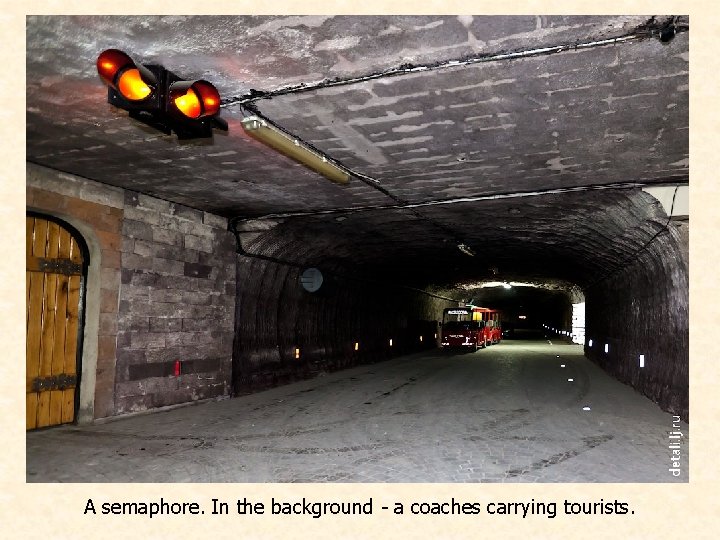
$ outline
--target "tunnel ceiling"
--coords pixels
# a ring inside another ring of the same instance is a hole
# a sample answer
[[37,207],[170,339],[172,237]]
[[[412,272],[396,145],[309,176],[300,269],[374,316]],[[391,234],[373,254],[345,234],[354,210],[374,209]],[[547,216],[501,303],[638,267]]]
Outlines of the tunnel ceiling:
[[[73,17],[27,17],[27,158],[30,162],[236,219],[243,248],[248,252],[380,279],[390,276],[413,286],[460,284],[483,278],[554,280],[588,285],[619,266],[665,226],[667,219],[659,204],[638,189],[640,185],[688,183],[688,21],[684,16],[471,16]],[[94,65],[98,53],[107,48],[120,48],[144,63],[159,63],[187,79],[205,78],[219,87],[230,131],[206,140],[183,142],[140,125],[109,105]],[[248,138],[239,121],[256,111],[356,173],[347,186],[337,185]],[[678,33],[664,44],[657,37],[671,22]],[[476,256],[463,255],[456,245],[466,244]]]

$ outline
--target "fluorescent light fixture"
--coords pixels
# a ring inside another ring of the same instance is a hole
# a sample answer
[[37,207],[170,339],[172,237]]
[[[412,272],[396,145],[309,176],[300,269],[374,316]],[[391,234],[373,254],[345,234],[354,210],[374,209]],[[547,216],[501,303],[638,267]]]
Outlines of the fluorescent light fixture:
[[609,352],[609,344],[607,344],[606,342],[604,350],[606,354],[607,353]]
[[639,366],[640,368],[644,368],[645,366],[645,356],[643,355],[639,355]]
[[389,339],[389,346],[392,347],[393,345],[393,339]]
[[357,351],[359,350],[359,342],[355,342],[354,346],[354,350]]
[[249,116],[240,121],[246,133],[253,138],[269,146],[288,157],[302,164],[332,181],[341,184],[347,183],[349,179],[349,174],[331,162],[324,156],[311,149],[300,141],[269,123],[264,119],[257,116]]
[[589,411],[592,409],[588,406],[584,406],[583,409],[585,411]]
[[593,343],[593,341],[591,338],[588,343],[588,346],[591,347],[592,347]]
[[519,315],[518,318],[518,319],[522,319],[523,320],[527,319],[527,316],[523,315]]
[[572,378],[568,378],[567,381],[570,382],[574,382],[574,379]]
[[567,366],[565,364],[560,364],[562,365],[559,367],[564,368]]

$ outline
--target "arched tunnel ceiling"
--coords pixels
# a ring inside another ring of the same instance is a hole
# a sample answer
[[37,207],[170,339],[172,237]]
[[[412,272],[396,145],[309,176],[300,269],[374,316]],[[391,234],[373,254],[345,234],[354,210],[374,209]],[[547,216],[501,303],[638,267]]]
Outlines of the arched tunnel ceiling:
[[[240,221],[237,226],[243,249],[306,266],[319,266],[347,274],[363,275],[379,280],[386,279],[419,287],[431,284],[451,288],[481,279],[534,280],[539,283],[560,282],[585,286],[618,269],[668,224],[668,220],[659,203],[651,196],[637,189],[566,193],[510,198],[423,207],[419,216],[405,210],[378,210],[299,217]],[[465,255],[457,248],[459,242],[471,246],[475,256]]]
[[[31,162],[229,217],[254,218],[269,214],[332,213],[238,222],[244,246],[248,251],[375,277],[393,276],[415,286],[456,284],[491,277],[497,268],[503,278],[552,279],[587,285],[618,266],[664,227],[667,217],[653,198],[627,184],[668,184],[688,182],[688,18],[649,16],[581,16],[173,17],[27,17],[27,159]],[[188,79],[204,78],[216,84],[224,100],[222,115],[229,123],[229,133],[217,133],[212,140],[184,142],[142,126],[109,105],[95,69],[97,53],[109,47],[123,49],[144,63],[159,63]],[[336,185],[247,137],[240,126],[243,115],[255,110],[367,179],[352,178],[347,186]],[[671,20],[680,31],[668,44],[657,40],[657,30]],[[511,51],[536,51],[524,58],[485,60]],[[574,46],[554,54],[535,54],[540,47]],[[388,72],[413,65],[428,68],[393,76]],[[465,243],[475,252],[474,258],[460,253],[456,244]],[[613,38],[621,39],[611,45],[596,42]]]

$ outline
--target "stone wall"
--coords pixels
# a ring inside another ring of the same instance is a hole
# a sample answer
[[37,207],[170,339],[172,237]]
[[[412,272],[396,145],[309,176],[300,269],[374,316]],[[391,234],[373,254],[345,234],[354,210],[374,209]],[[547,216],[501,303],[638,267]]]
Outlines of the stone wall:
[[[689,418],[688,383],[689,335],[689,303],[687,222],[671,222],[668,232],[662,233],[631,263],[605,280],[586,290],[586,355],[618,379],[632,386],[656,402],[665,410],[681,416],[687,422]],[[638,357],[644,355],[645,366],[641,368]],[[592,347],[587,344],[589,339],[593,341]],[[606,343],[610,349],[605,352]]]
[[300,281],[300,268],[238,254],[237,272],[236,339],[234,350],[234,392],[240,393],[250,392],[364,363],[373,362],[425,349],[436,347],[437,322],[442,320],[442,309],[457,304],[404,288],[376,282],[366,282],[326,273],[321,289],[313,293],[303,290]]
[[[27,208],[66,219],[93,237],[101,248],[90,256],[100,259],[100,298],[87,301],[99,303],[94,417],[98,418],[229,394],[235,294],[235,243],[224,218],[127,190],[123,190],[29,164],[27,178]],[[174,376],[178,360],[180,364],[180,376]],[[84,352],[92,352],[93,347],[86,347]]]
[[[235,282],[234,241],[224,218],[126,190],[122,231],[121,260],[122,267],[118,327],[117,384],[117,412],[122,413],[228,394],[229,390],[233,328]],[[180,376],[173,377],[176,361],[180,362]]]

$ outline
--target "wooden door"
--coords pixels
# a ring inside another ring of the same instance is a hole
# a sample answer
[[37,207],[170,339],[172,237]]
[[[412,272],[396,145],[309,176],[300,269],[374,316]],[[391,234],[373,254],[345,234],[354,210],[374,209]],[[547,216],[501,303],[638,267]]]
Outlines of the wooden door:
[[72,422],[75,417],[75,396],[77,388],[77,361],[79,330],[79,317],[83,271],[83,257],[79,244],[70,232],[57,223],[40,217],[26,216],[27,235],[26,246],[27,260],[26,274],[27,312],[26,382],[26,428],[31,429]]

